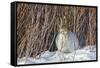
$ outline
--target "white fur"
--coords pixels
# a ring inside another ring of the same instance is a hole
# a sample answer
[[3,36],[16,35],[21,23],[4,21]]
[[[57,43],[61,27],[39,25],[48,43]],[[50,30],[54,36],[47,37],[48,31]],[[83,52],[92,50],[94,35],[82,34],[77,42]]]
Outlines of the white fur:
[[[67,33],[66,31],[65,35],[63,33],[60,33],[57,35],[57,37],[56,37],[56,46],[57,46],[58,50],[62,52],[68,53],[68,52],[74,52],[76,49],[78,49],[79,46],[78,40],[76,34],[74,32],[69,32]],[[66,36],[65,35],[66,35]]]

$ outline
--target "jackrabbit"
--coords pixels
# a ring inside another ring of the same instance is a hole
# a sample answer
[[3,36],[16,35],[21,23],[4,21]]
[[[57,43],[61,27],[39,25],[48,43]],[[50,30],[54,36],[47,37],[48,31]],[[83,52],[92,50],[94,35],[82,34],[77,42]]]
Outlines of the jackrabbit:
[[58,51],[60,51],[66,53],[73,52],[77,49],[78,49],[79,46],[78,39],[75,33],[73,32],[68,31],[67,29],[62,27],[62,20],[59,28],[59,32],[56,38],[56,45],[58,49]]

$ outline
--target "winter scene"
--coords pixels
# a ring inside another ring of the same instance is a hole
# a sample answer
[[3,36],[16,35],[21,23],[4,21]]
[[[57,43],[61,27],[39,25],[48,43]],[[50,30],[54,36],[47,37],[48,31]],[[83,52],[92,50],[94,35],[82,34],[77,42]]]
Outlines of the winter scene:
[[18,65],[33,64],[52,63],[66,62],[83,61],[87,61],[96,60],[97,58],[96,53],[97,49],[97,32],[96,13],[97,11],[95,7],[76,6],[59,5],[43,4],[32,4],[18,3],[17,6],[17,63]]

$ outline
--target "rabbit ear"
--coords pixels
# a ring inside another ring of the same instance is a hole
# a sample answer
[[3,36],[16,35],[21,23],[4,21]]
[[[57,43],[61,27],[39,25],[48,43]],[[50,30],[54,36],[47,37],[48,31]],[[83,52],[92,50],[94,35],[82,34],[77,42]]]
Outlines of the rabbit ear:
[[61,30],[62,26],[62,19],[60,17],[60,23],[59,27]]

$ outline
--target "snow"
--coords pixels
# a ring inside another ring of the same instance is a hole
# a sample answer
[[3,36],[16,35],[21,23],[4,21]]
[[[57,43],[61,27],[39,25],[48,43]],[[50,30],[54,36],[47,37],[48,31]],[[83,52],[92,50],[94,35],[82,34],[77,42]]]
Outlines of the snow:
[[40,57],[38,56],[35,57],[37,58],[28,57],[26,60],[26,57],[24,57],[20,59],[18,58],[17,62],[18,60],[18,65],[25,64],[32,64],[45,63],[49,63],[60,62],[64,62],[77,61],[81,61],[92,60],[96,60],[96,46],[95,45],[93,46],[89,46],[79,49],[74,52],[70,53],[63,53],[59,51],[54,52],[50,52],[48,51],[42,52]]

